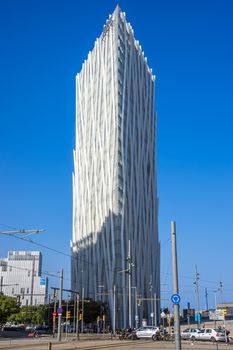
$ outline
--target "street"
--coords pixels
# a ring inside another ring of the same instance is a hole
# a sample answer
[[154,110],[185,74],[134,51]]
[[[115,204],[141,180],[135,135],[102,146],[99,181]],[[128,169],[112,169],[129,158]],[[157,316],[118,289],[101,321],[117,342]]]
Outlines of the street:
[[[125,340],[121,341],[117,339],[112,340],[108,339],[84,339],[77,342],[74,338],[70,338],[69,340],[58,343],[57,341],[50,338],[49,336],[45,338],[37,339],[0,340],[0,349],[11,350],[9,349],[26,350],[68,350],[72,350],[79,349],[86,350],[97,349],[95,350],[104,349],[116,349],[114,350],[123,349],[131,350],[136,349],[146,349],[150,350],[159,349],[171,349],[175,350],[175,343],[165,341],[161,341],[141,340],[137,341]],[[192,349],[193,350],[203,349],[208,350],[220,350],[233,349],[233,344],[218,343],[204,342],[195,342],[194,344],[189,341],[182,341],[182,350]]]

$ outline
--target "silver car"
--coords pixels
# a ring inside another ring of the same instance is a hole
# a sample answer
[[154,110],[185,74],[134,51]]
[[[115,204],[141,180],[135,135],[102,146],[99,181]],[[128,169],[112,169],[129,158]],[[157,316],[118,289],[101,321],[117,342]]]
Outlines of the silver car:
[[159,333],[159,329],[158,327],[150,326],[145,326],[137,329],[135,333],[137,338],[139,339],[144,338],[156,339],[156,335]]
[[198,338],[199,334],[202,331],[198,328],[188,328],[186,329],[185,330],[181,332],[181,339],[186,340],[188,340],[192,338],[193,341],[194,337],[196,338],[194,339]]
[[195,339],[191,337],[191,340],[201,340],[205,341],[208,340],[213,342],[220,341],[224,341],[226,340],[226,336],[224,331],[219,329],[206,328],[202,330],[201,330],[200,334],[199,332],[196,338],[195,336]]

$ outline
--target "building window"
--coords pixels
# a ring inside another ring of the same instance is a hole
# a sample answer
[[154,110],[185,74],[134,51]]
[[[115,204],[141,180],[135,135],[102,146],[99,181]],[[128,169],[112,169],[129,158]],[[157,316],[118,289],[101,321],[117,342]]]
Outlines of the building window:
[[12,288],[12,295],[14,295],[14,288]]
[[27,294],[29,294],[29,288],[27,288]]
[[7,262],[2,261],[1,264],[3,273],[4,272],[8,271],[7,270]]
[[30,277],[30,271],[28,269],[28,277]]

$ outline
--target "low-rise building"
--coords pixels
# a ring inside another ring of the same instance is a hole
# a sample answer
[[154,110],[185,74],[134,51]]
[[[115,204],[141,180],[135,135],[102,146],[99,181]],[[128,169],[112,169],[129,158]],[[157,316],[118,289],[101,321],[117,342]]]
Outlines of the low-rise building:
[[217,305],[217,309],[221,309],[225,310],[226,316],[232,316],[233,314],[233,302],[223,302],[225,303],[221,303]]
[[42,254],[38,251],[8,251],[8,257],[0,259],[0,292],[8,296],[14,296],[19,298],[21,305],[35,305],[44,304],[47,302],[48,286],[48,281],[47,277],[42,276]]

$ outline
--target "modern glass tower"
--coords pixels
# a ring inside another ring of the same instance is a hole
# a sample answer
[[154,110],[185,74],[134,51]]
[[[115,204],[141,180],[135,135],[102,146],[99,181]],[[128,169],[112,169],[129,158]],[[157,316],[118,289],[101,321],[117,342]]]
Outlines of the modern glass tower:
[[155,79],[145,57],[139,42],[135,40],[133,30],[118,5],[113,13],[106,22],[102,33],[96,41],[93,49],[89,54],[76,78],[76,143],[74,153],[73,196],[72,279],[72,288],[77,290],[87,298],[108,302],[113,327],[125,327],[146,318],[150,324],[155,322],[154,312],[159,311],[159,302],[154,300],[160,297],[160,247],[158,237],[158,208],[156,170],[156,125],[155,102]]

